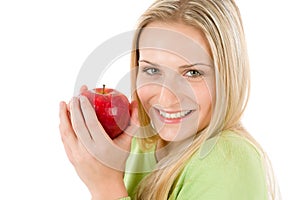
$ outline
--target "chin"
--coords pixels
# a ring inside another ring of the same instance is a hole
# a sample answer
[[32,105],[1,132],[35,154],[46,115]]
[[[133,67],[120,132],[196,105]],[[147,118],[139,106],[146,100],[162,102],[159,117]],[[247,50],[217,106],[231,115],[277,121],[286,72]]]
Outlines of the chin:
[[161,139],[167,142],[177,142],[186,141],[188,139],[193,139],[195,137],[196,133],[195,131],[191,132],[178,132],[178,129],[174,130],[168,130],[166,131],[162,130],[158,133]]

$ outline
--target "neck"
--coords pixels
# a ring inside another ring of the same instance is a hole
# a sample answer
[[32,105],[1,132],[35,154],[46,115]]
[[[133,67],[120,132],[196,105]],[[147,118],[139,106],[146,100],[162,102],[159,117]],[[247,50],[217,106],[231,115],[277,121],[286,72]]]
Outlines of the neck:
[[157,143],[156,150],[155,155],[156,153],[156,158],[158,162],[165,157],[171,154],[177,154],[183,151],[189,147],[192,144],[194,137],[190,137],[192,138],[188,138],[182,141],[167,141],[163,140],[160,138]]

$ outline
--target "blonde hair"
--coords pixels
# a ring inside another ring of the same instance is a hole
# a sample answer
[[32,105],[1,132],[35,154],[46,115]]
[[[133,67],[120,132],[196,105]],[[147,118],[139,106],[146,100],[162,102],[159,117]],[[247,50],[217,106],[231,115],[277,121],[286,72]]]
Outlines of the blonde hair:
[[[173,163],[151,173],[141,181],[136,192],[136,199],[167,199],[170,191],[174,182],[190,158],[201,146],[206,139],[214,136],[224,130],[232,130],[246,138],[257,147],[265,161],[267,179],[269,190],[269,199],[275,199],[274,179],[272,169],[268,158],[260,146],[242,126],[240,120],[248,101],[250,86],[250,78],[248,58],[244,32],[240,14],[238,8],[233,0],[157,0],[152,5],[141,17],[139,22],[134,40],[131,64],[132,68],[138,67],[138,40],[142,30],[148,24],[155,21],[182,23],[195,27],[203,32],[209,44],[215,68],[216,100],[211,120],[208,126],[198,134],[189,148],[181,155],[172,155],[168,157],[168,163]],[[150,119],[143,108],[135,91],[137,70],[133,72],[132,81],[133,98],[139,102],[139,119],[141,124],[144,128],[146,135],[153,135],[149,127]],[[160,139],[156,136],[141,140],[142,146],[148,147],[156,143]]]

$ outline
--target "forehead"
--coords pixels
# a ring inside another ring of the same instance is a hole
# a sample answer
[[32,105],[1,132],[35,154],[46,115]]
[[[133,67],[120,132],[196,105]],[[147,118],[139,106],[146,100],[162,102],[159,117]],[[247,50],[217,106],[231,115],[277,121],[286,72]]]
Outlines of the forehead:
[[[200,62],[208,64],[212,64],[212,60],[210,54],[209,55],[210,50],[207,41],[201,31],[189,26],[183,24],[175,23],[170,24],[164,23],[154,22],[156,23],[151,23],[144,28],[143,29],[139,38],[138,45],[139,51],[145,55],[155,55],[155,52],[160,53],[164,52],[177,57],[190,63]],[[152,54],[147,54],[144,52],[152,52]]]

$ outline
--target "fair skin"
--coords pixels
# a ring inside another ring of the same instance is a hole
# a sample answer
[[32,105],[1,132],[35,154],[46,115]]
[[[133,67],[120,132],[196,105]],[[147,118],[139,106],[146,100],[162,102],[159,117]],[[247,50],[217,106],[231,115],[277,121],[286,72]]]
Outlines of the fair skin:
[[[137,93],[144,108],[151,120],[153,128],[157,131],[162,141],[157,148],[169,144],[166,151],[175,151],[171,146],[177,147],[184,141],[191,141],[193,136],[198,132],[204,129],[210,121],[214,99],[214,70],[209,54],[210,50],[207,41],[200,31],[192,27],[179,23],[168,23],[154,22],[147,25],[140,38],[139,49],[139,66],[137,78]],[[161,151],[161,155],[166,155],[166,152]],[[179,33],[185,36],[178,36]],[[162,156],[157,155],[158,159]],[[192,40],[186,38],[193,38],[193,42]],[[172,140],[172,144],[168,143]]]
[[[205,128],[209,123],[214,102],[214,73],[212,63],[210,59],[209,46],[202,33],[198,30],[180,23],[166,23],[154,22],[149,24],[145,28],[162,28],[166,30],[183,34],[193,40],[190,44],[183,39],[182,44],[178,45],[181,41],[176,38],[177,45],[173,46],[174,42],[168,43],[169,34],[165,35],[160,32],[156,35],[151,32],[144,31],[141,36],[140,41],[140,52],[137,80],[137,94],[145,110],[148,114],[152,122],[153,127],[157,130],[162,142],[157,146],[162,147],[168,144],[169,148],[157,155],[158,160],[167,155],[175,146],[178,147],[177,143],[182,143],[191,138],[199,131]],[[82,181],[86,184],[92,195],[92,199],[116,199],[128,196],[123,180],[123,172],[124,166],[112,167],[102,162],[95,158],[92,154],[98,155],[99,153],[92,151],[113,152],[119,152],[114,149],[119,149],[120,155],[117,159],[125,161],[128,155],[123,152],[130,152],[130,145],[132,136],[138,126],[137,113],[137,106],[135,102],[131,104],[132,115],[131,124],[120,136],[113,140],[109,139],[101,125],[98,121],[92,107],[85,97],[74,97],[68,105],[64,102],[60,102],[60,131],[62,140],[68,157]],[[86,135],[92,138],[93,148],[89,148],[89,144],[80,139]],[[81,91],[87,90],[87,86],[82,86]],[[176,145],[169,144],[172,140]],[[152,48],[147,48],[150,43]]]
[[[111,148],[118,149],[117,146],[128,152],[130,151],[131,134],[122,134],[114,140],[109,140],[104,130],[98,121],[92,107],[88,102],[87,98],[84,97],[80,98],[75,97],[69,102],[68,106],[65,102],[60,102],[60,125],[59,125],[61,136],[68,158],[73,165],[77,173],[88,188],[92,196],[92,200],[111,199],[115,199],[128,196],[123,180],[123,172],[115,169],[96,159],[91,154],[83,144],[81,140],[77,136],[85,132],[89,132],[89,134],[93,135],[93,131],[97,132],[97,139],[98,143],[97,146],[102,147],[102,150],[106,152],[111,150]],[[131,122],[133,125],[136,117],[134,103],[131,104],[132,110],[132,118]],[[87,86],[82,86],[81,91],[87,90]],[[126,129],[130,132],[131,125]],[[77,113],[83,113],[82,115]]]

